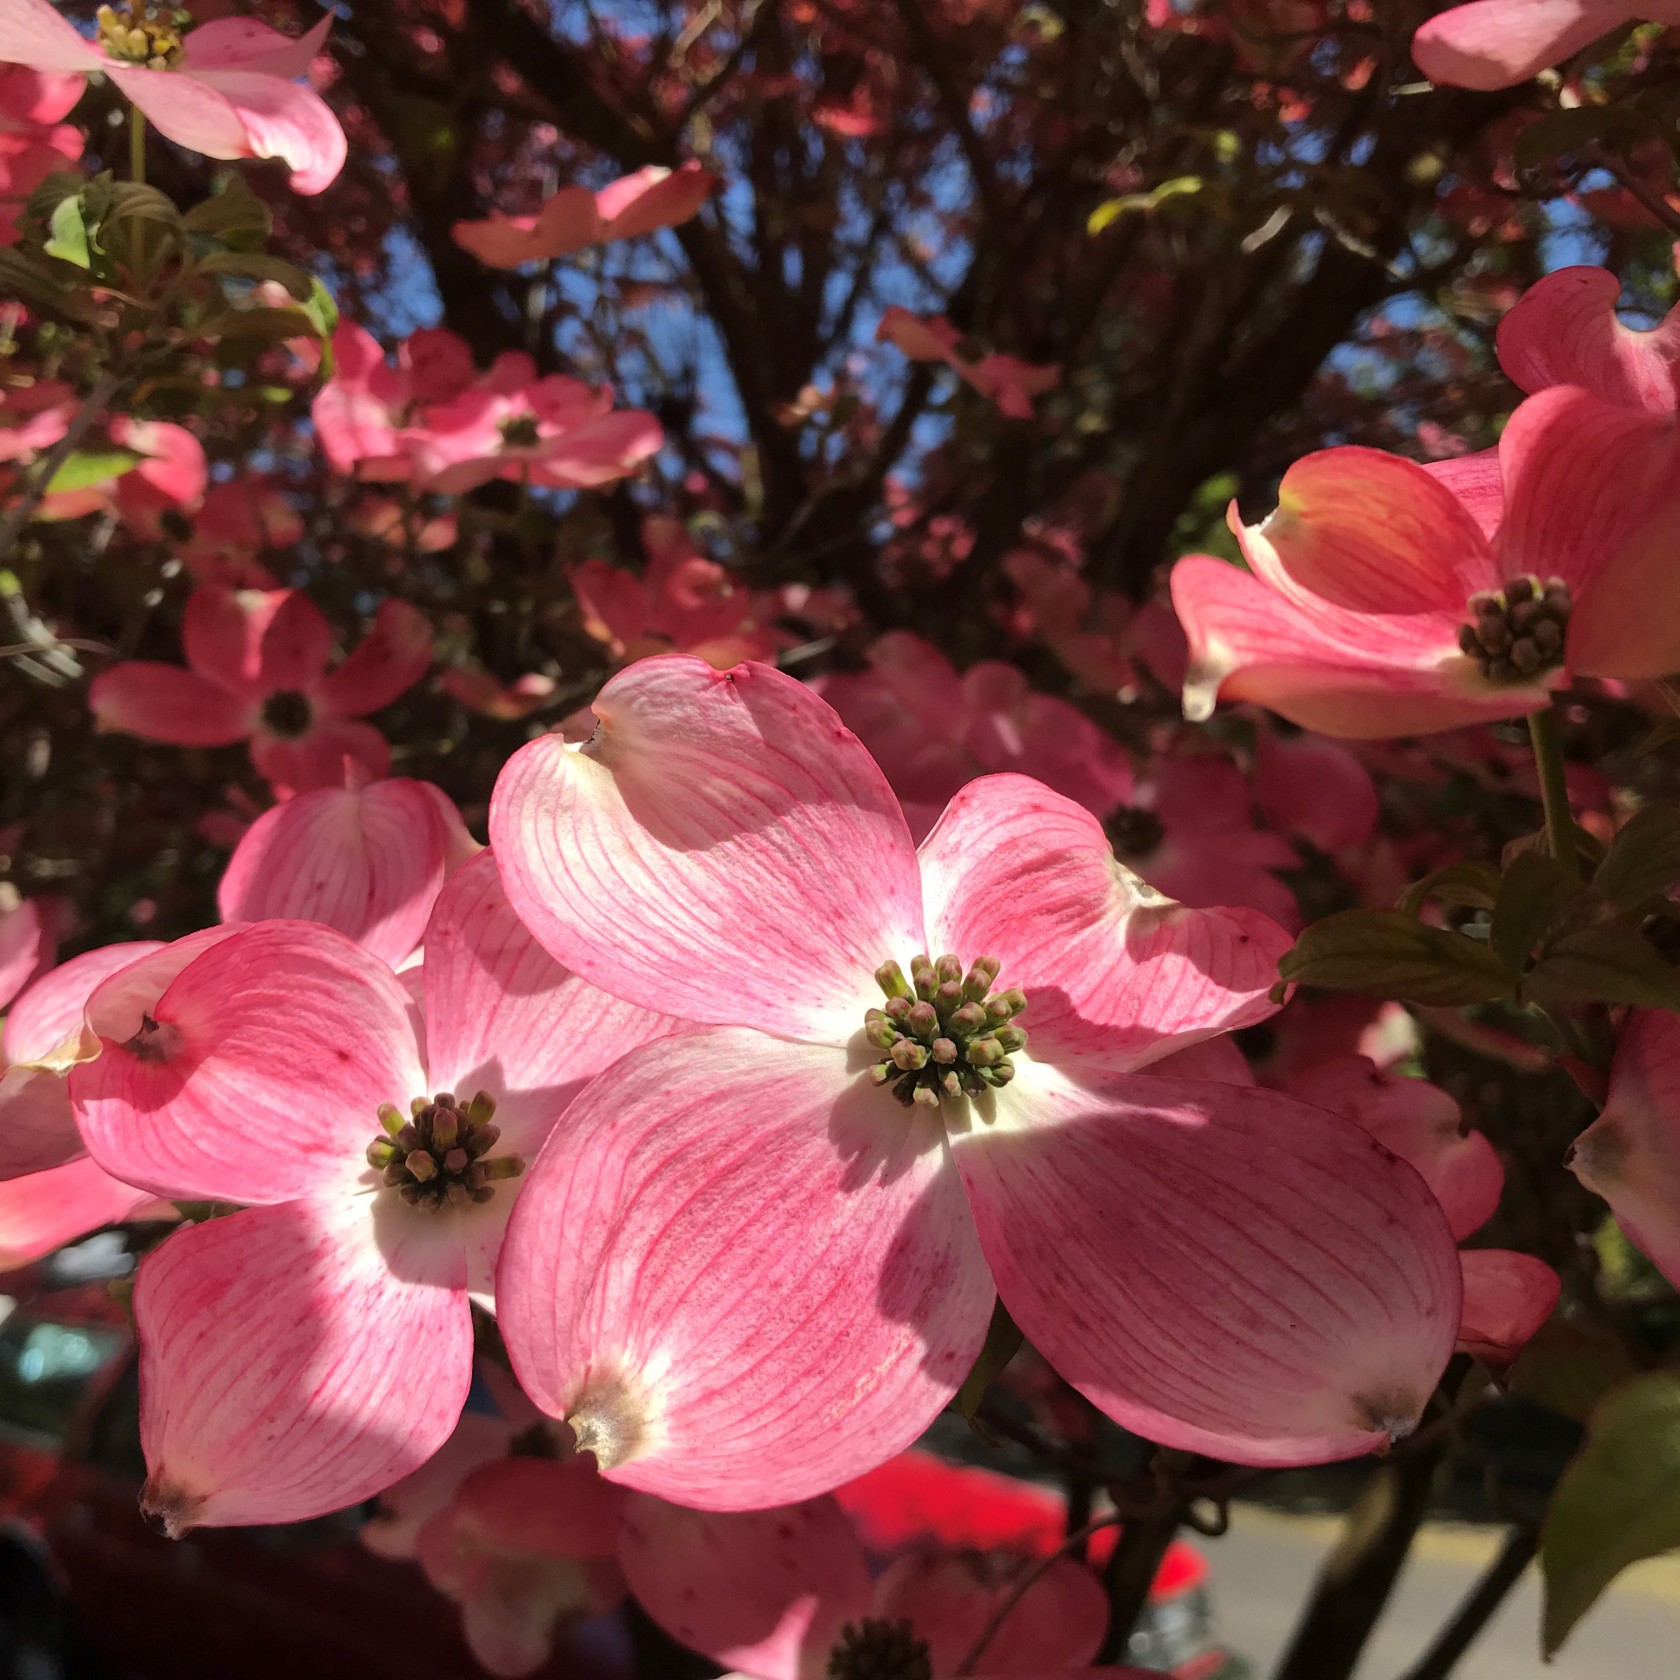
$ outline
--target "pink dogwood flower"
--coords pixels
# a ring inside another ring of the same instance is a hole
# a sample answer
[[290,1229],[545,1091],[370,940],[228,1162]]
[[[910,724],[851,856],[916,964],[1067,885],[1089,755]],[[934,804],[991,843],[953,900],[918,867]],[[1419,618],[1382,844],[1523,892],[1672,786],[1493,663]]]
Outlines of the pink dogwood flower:
[[[1484,1135],[1464,1127],[1459,1106],[1447,1092],[1425,1080],[1380,1071],[1367,1057],[1354,1056],[1320,1065],[1289,1080],[1284,1088],[1300,1098],[1354,1120],[1420,1173],[1441,1204],[1455,1239],[1462,1243],[1492,1217],[1501,1199],[1504,1165]],[[1554,1269],[1535,1256],[1511,1250],[1478,1248],[1460,1250],[1464,1295],[1456,1347],[1491,1366],[1508,1366],[1549,1317],[1559,1298],[1561,1283]]]
[[0,944],[0,1012],[29,984],[52,965],[57,945],[61,903],[52,897],[19,899],[9,886],[0,890]]
[[910,632],[894,631],[879,637],[868,649],[869,671],[826,675],[815,687],[870,750],[898,796],[916,842],[928,834],[950,797],[978,775],[1009,770],[1026,772],[1095,813],[1102,814],[1131,791],[1133,776],[1125,750],[1094,722],[1065,700],[1031,691],[1018,668],[999,661],[983,661],[960,675],[937,647]]
[[1559,384],[1585,388],[1610,404],[1657,413],[1672,413],[1680,404],[1680,308],[1671,311],[1651,329],[1626,327],[1616,314],[1622,286],[1615,273],[1600,267],[1579,264],[1550,273],[1532,285],[1502,318],[1497,331],[1498,356],[1505,373],[1530,395]]
[[642,521],[641,535],[649,560],[641,577],[594,558],[568,570],[568,579],[580,607],[586,632],[606,647],[616,663],[628,663],[652,653],[674,651],[693,653],[719,668],[774,654],[774,637],[760,621],[762,602],[721,566],[698,552],[678,519],[652,515]]
[[1574,1141],[1566,1163],[1586,1187],[1605,1199],[1625,1235],[1669,1281],[1680,1288],[1680,1020],[1662,1010],[1631,1011],[1618,1038],[1607,1099],[1599,1118]]
[[1311,734],[1285,735],[1263,724],[1256,734],[1253,781],[1255,798],[1268,824],[1279,833],[1299,835],[1323,852],[1333,854],[1367,846],[1376,832],[1380,811],[1379,796],[1369,771],[1352,751],[1338,743]]
[[1355,1126],[1270,1093],[1136,1072],[1173,1051],[1264,1017],[1285,932],[1251,910],[1191,911],[1162,898],[1116,864],[1094,816],[1026,776],[991,775],[962,788],[918,853],[885,777],[829,706],[796,680],[757,664],[724,673],[676,654],[639,662],[603,687],[587,745],[543,737],[510,759],[493,792],[490,834],[511,902],[546,948],[605,991],[685,1019],[695,1030],[630,1056],[581,1097],[538,1161],[512,1224],[500,1274],[501,1324],[521,1385],[619,1480],[693,1507],[735,1509],[786,1503],[835,1486],[909,1445],[969,1372],[999,1294],[1038,1350],[1106,1413],[1152,1439],[1249,1463],[1297,1463],[1362,1453],[1410,1429],[1448,1352],[1458,1317],[1458,1269],[1443,1216],[1422,1182]]
[[447,877],[480,849],[466,830],[453,803],[433,784],[402,778],[369,781],[352,762],[343,786],[303,792],[261,814],[236,845],[218,888],[218,907],[224,923],[287,919],[317,921],[338,930],[396,969],[415,953]]
[[1618,28],[1639,20],[1680,26],[1680,5],[1674,0],[1471,0],[1428,19],[1413,35],[1413,59],[1428,78],[1439,84],[1489,91],[1514,86],[1571,57]]
[[210,486],[191,518],[191,535],[177,556],[196,582],[234,589],[273,590],[277,581],[256,556],[265,551],[285,551],[301,541],[304,534],[303,522],[289,500],[276,484],[255,473]]
[[79,161],[85,140],[80,128],[62,121],[80,99],[86,79],[79,75],[45,73],[19,65],[0,65],[0,247],[14,244],[18,237],[17,216],[31,194],[48,177]]
[[333,631],[319,610],[300,589],[239,591],[200,585],[188,600],[181,630],[186,669],[153,661],[127,661],[111,667],[93,681],[88,701],[101,727],[186,746],[220,746],[247,740],[254,764],[279,791],[295,792],[342,784],[347,756],[378,777],[389,768],[389,750],[383,737],[360,717],[391,703],[425,674],[431,659],[431,629],[421,613],[395,598],[379,605],[373,628],[344,662],[328,670]]
[[267,922],[225,929],[146,1007],[116,1008],[97,990],[88,1007],[103,1048],[71,1076],[72,1099],[87,1148],[108,1172],[160,1194],[245,1204],[244,1211],[181,1230],[141,1263],[133,1299],[142,1363],[142,1436],[150,1474],[141,1503],[173,1535],[194,1526],[289,1521],[341,1508],[386,1487],[430,1458],[457,1425],[473,1365],[470,1297],[488,1298],[502,1233],[525,1166],[578,1087],[623,1052],[668,1030],[665,1020],[607,997],[550,962],[506,906],[492,859],[483,855],[459,871],[440,897],[425,937],[421,1008],[389,967],[334,930],[309,922]]
[[1274,871],[1296,868],[1301,858],[1288,840],[1255,824],[1255,796],[1241,770],[1222,756],[1177,757],[1159,755],[1146,775],[1134,780],[1119,803],[1104,812],[1104,828],[1119,860],[1157,891],[1194,909],[1246,904],[1293,931],[1300,926],[1300,911],[1291,889]]
[[494,210],[487,219],[456,221],[451,231],[455,242],[490,267],[508,269],[565,256],[594,245],[641,236],[688,221],[717,188],[718,178],[690,159],[675,170],[649,166],[617,180],[599,191],[572,184],[545,200],[535,215],[510,216]]
[[337,472],[375,481],[404,481],[412,475],[428,409],[456,401],[474,384],[472,354],[465,341],[446,329],[421,329],[399,347],[393,367],[377,340],[356,322],[342,318],[333,332],[334,372],[313,399],[311,417],[328,462]]
[[1422,733],[1541,710],[1574,675],[1629,679],[1660,676],[1680,666],[1680,570],[1669,564],[1674,532],[1680,525],[1680,454],[1674,417],[1611,405],[1584,389],[1555,386],[1523,402],[1503,431],[1496,455],[1424,466],[1362,447],[1334,448],[1306,456],[1284,474],[1277,511],[1257,527],[1232,519],[1249,571],[1207,556],[1186,556],[1172,570],[1172,599],[1192,645],[1184,698],[1187,716],[1204,720],[1218,698],[1250,700],[1332,737],[1370,737]]
[[507,1456],[469,1471],[447,1506],[421,1526],[417,1552],[430,1584],[461,1605],[463,1634],[476,1659],[490,1673],[509,1680],[532,1674],[550,1660],[558,1633],[571,1623],[613,1608],[625,1598],[625,1582],[617,1560],[622,1490],[599,1477],[589,1460]]
[[876,340],[893,344],[911,360],[943,362],[1009,419],[1032,419],[1034,398],[1058,386],[1061,378],[1060,365],[1034,365],[1014,356],[995,352],[981,356],[968,352],[961,334],[944,316],[919,317],[896,305],[884,311],[876,332]]
[[611,387],[594,387],[560,374],[538,379],[532,359],[517,351],[500,355],[484,378],[457,398],[428,411],[425,426],[416,431],[412,449],[423,489],[457,495],[499,477],[546,488],[593,488],[627,476],[663,446],[663,429],[654,415],[635,409],[614,410]]
[[48,0],[0,0],[0,60],[50,72],[103,73],[149,120],[164,137],[187,149],[215,159],[279,158],[289,166],[294,191],[319,194],[338,176],[348,151],[339,121],[314,91],[298,82],[322,49],[331,23],[330,12],[301,38],[288,38],[253,18],[218,18],[182,35],[177,32],[172,9],[148,3],[99,8],[97,38],[89,40]]
[[[829,1495],[784,1508],[734,1514],[683,1509],[645,1495],[630,1495],[623,1520],[620,1558],[630,1590],[649,1615],[674,1637],[751,1680],[803,1680],[814,1675],[929,1673],[937,1680],[956,1676],[1030,1559],[1018,1554],[921,1548],[903,1553],[872,1581],[864,1548],[839,1499]],[[1143,1680],[1142,1671],[1126,1668],[1086,1669],[1101,1644],[1109,1620],[1106,1596],[1090,1568],[1066,1556],[1055,1559],[1022,1594],[982,1648],[977,1673],[999,1677],[1044,1677],[1090,1673]]]

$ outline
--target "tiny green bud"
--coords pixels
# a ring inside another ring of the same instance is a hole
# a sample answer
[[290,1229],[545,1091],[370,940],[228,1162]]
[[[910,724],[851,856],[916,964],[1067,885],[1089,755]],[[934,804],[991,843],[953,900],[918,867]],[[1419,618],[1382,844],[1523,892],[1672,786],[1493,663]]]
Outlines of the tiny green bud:
[[871,1024],[865,1028],[865,1040],[873,1047],[883,1050],[890,1050],[898,1040],[900,1035],[891,1022],[883,1018],[879,1021]]
[[982,1069],[996,1066],[1005,1059],[1006,1052],[995,1037],[988,1036],[971,1041],[967,1047],[967,1058],[972,1065]]
[[883,1012],[887,1018],[901,1025],[907,1021],[914,1002],[908,997],[896,997],[888,1001]]
[[930,1086],[919,1084],[913,1089],[912,1100],[915,1104],[926,1107],[937,1107],[939,1100],[938,1093]]
[[929,1044],[938,1033],[940,1025],[938,1014],[931,1002],[922,999],[912,1006],[906,1023],[909,1030],[918,1038]]
[[939,1076],[938,1083],[939,1088],[945,1095],[954,1099],[960,1095],[962,1090],[962,1080],[955,1070],[948,1070]]
[[908,998],[911,989],[897,961],[888,961],[875,971],[875,980],[888,998]]
[[418,1117],[428,1106],[427,1099],[419,1096],[411,1100],[410,1109],[411,1116]]
[[869,1071],[869,1076],[872,1082],[877,1085],[884,1085],[895,1076],[898,1071],[891,1061],[885,1061],[872,1066]]
[[483,1163],[482,1169],[490,1180],[509,1179],[521,1176],[526,1171],[526,1164],[520,1155],[506,1155]]
[[912,970],[912,979],[917,997],[925,1001],[931,1001],[935,994],[938,982],[934,971],[931,966],[923,966]]
[[475,1094],[466,1111],[468,1120],[475,1126],[482,1126],[490,1120],[496,1111],[496,1102],[490,1094],[481,1090]]
[[1024,1049],[1027,1042],[1027,1035],[1024,1029],[1009,1024],[997,1029],[992,1036],[1005,1051],[1011,1053]]
[[928,1063],[928,1051],[920,1044],[908,1039],[901,1039],[892,1049],[891,1060],[902,1071],[911,1072],[919,1070]]
[[952,1013],[949,1023],[952,1029],[966,1036],[984,1030],[988,1023],[987,1011],[980,1003],[968,1002]]
[[935,965],[936,976],[941,984],[950,983],[960,986],[964,976],[963,967],[960,960],[954,955],[941,955]]
[[948,980],[940,983],[935,996],[934,1002],[942,1018],[948,1018],[964,1002],[960,981]]
[[953,1064],[958,1058],[959,1052],[957,1044],[948,1037],[940,1037],[934,1040],[930,1050],[931,1058],[934,1062],[944,1065]]
[[394,1155],[394,1147],[388,1140],[376,1139],[367,1145],[366,1156],[369,1165],[377,1169],[382,1169],[389,1165]]
[[376,1114],[383,1128],[393,1139],[399,1135],[405,1123],[401,1111],[393,1104],[387,1103],[380,1106]]
[[1006,1060],[994,1068],[988,1070],[986,1076],[993,1085],[999,1087],[1006,1085],[1011,1082],[1015,1075],[1015,1068],[1012,1062]]

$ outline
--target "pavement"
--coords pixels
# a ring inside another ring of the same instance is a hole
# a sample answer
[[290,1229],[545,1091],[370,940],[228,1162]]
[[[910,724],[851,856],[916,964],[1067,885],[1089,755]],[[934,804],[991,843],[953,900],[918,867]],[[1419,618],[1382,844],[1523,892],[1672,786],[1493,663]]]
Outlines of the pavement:
[[[1538,1646],[1541,1593],[1537,1566],[1532,1566],[1453,1674],[1455,1680],[1676,1680],[1680,1675],[1680,1553],[1630,1569],[1584,1619],[1552,1664],[1542,1663]],[[1218,1539],[1198,1541],[1211,1563],[1214,1613],[1220,1640],[1255,1663],[1256,1680],[1265,1680],[1287,1640],[1321,1560],[1339,1529],[1335,1518],[1288,1515],[1245,1505],[1232,1508],[1230,1532]],[[1357,1671],[1357,1680],[1398,1680],[1494,1557],[1503,1536],[1498,1529],[1436,1522],[1422,1530],[1393,1600]]]

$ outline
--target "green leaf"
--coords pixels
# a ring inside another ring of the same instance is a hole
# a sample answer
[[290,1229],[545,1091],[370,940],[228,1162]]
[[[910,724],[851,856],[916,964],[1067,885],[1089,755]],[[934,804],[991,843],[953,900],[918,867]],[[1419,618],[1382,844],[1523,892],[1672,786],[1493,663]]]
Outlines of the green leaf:
[[1680,1546],[1680,1370],[1650,1373],[1612,1391],[1594,1411],[1584,1447],[1566,1469],[1555,1491],[1541,1534],[1540,1558],[1545,1587],[1542,1646],[1548,1660],[1611,1582],[1629,1565]]
[[247,251],[259,250],[272,229],[272,218],[266,207],[238,174],[229,172],[218,191],[186,213],[183,224],[189,234],[218,241],[229,249]]
[[274,281],[280,283],[299,303],[307,304],[312,295],[313,279],[309,274],[283,259],[260,252],[225,251],[213,254],[196,263],[197,272],[258,281]]
[[1620,1340],[1607,1332],[1556,1318],[1545,1324],[1525,1346],[1510,1371],[1508,1380],[1510,1392],[1583,1423],[1609,1391],[1638,1374],[1637,1370]]
[[318,336],[317,319],[300,306],[239,308],[220,313],[199,323],[196,330],[206,338],[213,340],[252,338],[277,343],[292,338],[314,338]]
[[102,449],[72,452],[61,464],[47,485],[47,494],[79,490],[103,484],[128,472],[140,461],[141,455],[129,450],[109,447]]
[[1661,134],[1652,121],[1624,103],[1582,106],[1545,115],[1526,125],[1514,142],[1514,162],[1519,176],[1541,164],[1576,151],[1594,142],[1607,141],[1626,146]]
[[1541,1000],[1568,1003],[1597,1002],[1655,1007],[1680,1013],[1680,974],[1629,922],[1615,918],[1570,929],[1548,942],[1541,957],[1524,980],[1523,990]]
[[1486,944],[1455,932],[1428,926],[1403,911],[1352,910],[1339,912],[1307,928],[1278,966],[1283,979],[1336,990],[1361,991],[1427,1005],[1458,1006],[1510,997],[1516,978]]
[[1450,904],[1488,910],[1493,909],[1500,886],[1500,876],[1490,866],[1466,860],[1439,868],[1407,888],[1398,902],[1398,908],[1409,915],[1416,916],[1427,901],[1437,899]]
[[1528,851],[1514,857],[1501,880],[1493,914],[1490,942],[1503,963],[1514,973],[1522,972],[1534,948],[1563,922],[1589,911],[1597,895],[1572,871],[1565,869],[1547,853]]
[[339,319],[339,311],[336,301],[329,290],[319,278],[312,278],[308,300],[302,306],[304,312],[315,322],[317,334],[324,343],[329,343]]
[[49,221],[49,236],[43,247],[46,254],[85,269],[91,268],[91,259],[88,230],[84,221],[80,197],[66,197],[58,204]]
[[1636,911],[1654,897],[1661,897],[1680,877],[1680,805],[1657,801],[1642,806],[1615,836],[1608,853],[1594,874],[1594,884],[1624,911]]
[[1024,1337],[1000,1299],[996,1302],[985,1342],[973,1367],[954,1397],[953,1406],[968,1423],[980,1433],[976,1419],[979,1407],[990,1384],[999,1377],[1023,1344]]

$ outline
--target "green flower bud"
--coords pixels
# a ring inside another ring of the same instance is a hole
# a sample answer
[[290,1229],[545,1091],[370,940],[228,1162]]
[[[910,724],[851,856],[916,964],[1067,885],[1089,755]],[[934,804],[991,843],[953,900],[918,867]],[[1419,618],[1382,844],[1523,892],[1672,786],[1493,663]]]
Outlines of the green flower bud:
[[388,1140],[376,1139],[367,1145],[366,1156],[369,1165],[377,1169],[382,1169],[389,1165],[394,1155],[394,1147]]
[[438,1171],[437,1163],[431,1154],[424,1150],[411,1150],[404,1159],[403,1166],[410,1177],[423,1183],[435,1177]]
[[872,1082],[877,1085],[883,1085],[893,1078],[898,1071],[890,1060],[876,1064],[869,1069],[869,1076]]
[[909,997],[911,989],[897,961],[888,961],[875,971],[875,980],[889,999]]
[[975,1002],[969,1002],[954,1011],[949,1023],[953,1031],[965,1036],[983,1031],[988,1024],[987,1012],[984,1006]]
[[948,1037],[941,1037],[934,1040],[930,1052],[933,1062],[949,1066],[957,1061],[959,1053],[958,1045]]
[[460,1117],[455,1110],[441,1108],[433,1111],[430,1130],[432,1143],[437,1150],[448,1152],[454,1148],[460,1132]]
[[380,1106],[377,1113],[381,1126],[393,1138],[397,1137],[401,1132],[405,1123],[400,1110],[393,1104],[386,1103]]
[[884,1018],[867,1026],[865,1030],[866,1041],[873,1047],[883,1050],[890,1050],[898,1040],[900,1035],[892,1023]]
[[926,1065],[928,1060],[928,1052],[922,1045],[911,1040],[902,1039],[892,1048],[891,1061],[900,1069],[907,1072],[918,1071]]
[[931,1043],[934,1037],[938,1035],[940,1024],[938,1014],[931,1002],[923,1000],[912,1006],[906,1022],[909,1031],[925,1043]]
[[1005,1051],[1011,1053],[1024,1049],[1027,1042],[1027,1035],[1024,1029],[1009,1024],[997,1029],[992,1036]]
[[973,1066],[983,1069],[996,1066],[1005,1059],[1006,1053],[1002,1046],[995,1037],[988,1036],[971,1041],[966,1048],[967,1059]]
[[937,978],[941,984],[951,983],[960,986],[964,976],[963,966],[959,959],[953,955],[943,955],[937,961],[935,968]]
[[473,1098],[466,1111],[467,1119],[475,1126],[483,1126],[492,1118],[496,1110],[495,1100],[488,1093],[481,1090]]
[[929,1086],[919,1084],[913,1089],[912,1100],[915,1104],[926,1107],[937,1107],[939,1100],[937,1092]]

